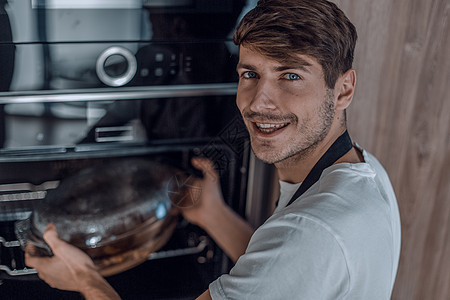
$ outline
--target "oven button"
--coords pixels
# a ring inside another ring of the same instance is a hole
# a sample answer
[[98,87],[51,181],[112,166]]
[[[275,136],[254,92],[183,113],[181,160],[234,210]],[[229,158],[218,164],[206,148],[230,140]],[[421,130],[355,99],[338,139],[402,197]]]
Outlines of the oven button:
[[157,68],[154,70],[154,74],[156,77],[160,77],[163,76],[164,72],[165,71],[161,68]]
[[101,53],[97,60],[96,66],[96,70],[98,78],[105,84],[109,86],[116,87],[122,86],[128,83],[135,76],[137,69],[137,64],[135,56],[127,49],[121,47],[115,46],[107,49]]

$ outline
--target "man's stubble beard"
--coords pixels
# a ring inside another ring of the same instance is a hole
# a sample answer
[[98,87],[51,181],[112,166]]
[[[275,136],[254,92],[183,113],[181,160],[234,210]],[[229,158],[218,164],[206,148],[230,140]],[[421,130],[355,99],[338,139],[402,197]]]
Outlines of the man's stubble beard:
[[[328,89],[326,95],[322,104],[316,113],[320,116],[315,120],[316,124],[311,124],[311,118],[302,120],[302,124],[298,130],[298,135],[302,135],[301,140],[295,140],[291,143],[289,142],[284,147],[285,150],[281,151],[273,150],[272,153],[256,153],[259,151],[254,151],[255,155],[262,161],[269,164],[283,165],[285,167],[298,161],[304,160],[307,157],[315,150],[320,143],[327,135],[331,127],[335,115],[334,106],[334,93],[332,89]],[[270,147],[270,144],[265,146]]]

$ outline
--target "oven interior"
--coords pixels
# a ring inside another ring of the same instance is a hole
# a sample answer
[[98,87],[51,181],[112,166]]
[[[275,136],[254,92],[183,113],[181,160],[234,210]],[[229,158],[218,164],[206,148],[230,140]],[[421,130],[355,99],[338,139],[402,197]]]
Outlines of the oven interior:
[[[189,164],[193,156],[209,157],[219,173],[224,199],[234,209],[244,216],[249,152],[247,134],[235,109],[222,109],[223,123],[217,121],[221,118],[216,116],[216,120],[220,125],[210,129],[199,137],[197,130],[179,135],[178,129],[190,122],[190,127],[198,128],[198,114],[194,117],[162,118],[164,135],[148,133],[138,118],[127,123],[131,132],[137,131],[133,124],[138,124],[144,135],[136,135],[123,139],[129,132],[111,133],[100,138],[94,136],[93,141],[86,137],[91,133],[111,126],[103,127],[84,120],[85,128],[79,132],[87,133],[77,144],[69,142],[56,145],[44,145],[45,139],[27,139],[24,134],[14,141],[18,145],[10,146],[13,141],[6,140],[4,149],[0,150],[0,294],[11,299],[39,299],[79,299],[79,294],[52,289],[39,280],[33,269],[27,268],[24,263],[24,254],[14,233],[14,222],[27,218],[34,208],[38,206],[48,191],[57,187],[61,181],[84,168],[105,164],[106,162],[138,158],[156,161],[181,169],[189,176],[202,176]],[[150,295],[156,299],[187,299],[197,296],[207,288],[208,284],[231,267],[230,261],[203,230],[189,223],[180,216],[175,231],[165,246],[149,256],[148,261],[132,269],[106,278],[125,299],[145,299]],[[30,130],[40,131],[32,136],[68,136],[63,126],[66,121],[74,122],[58,116],[42,116],[18,115],[10,111],[6,116],[8,128],[21,128],[25,124],[34,123]],[[234,103],[233,96],[221,97],[222,108]],[[149,105],[172,100],[164,99],[139,100],[141,106],[144,101]],[[180,105],[191,98],[181,97],[173,100]],[[201,97],[204,104],[214,100],[215,96]],[[204,108],[206,117],[211,112]],[[67,128],[78,128],[71,124]],[[19,136],[23,129],[18,129]]]

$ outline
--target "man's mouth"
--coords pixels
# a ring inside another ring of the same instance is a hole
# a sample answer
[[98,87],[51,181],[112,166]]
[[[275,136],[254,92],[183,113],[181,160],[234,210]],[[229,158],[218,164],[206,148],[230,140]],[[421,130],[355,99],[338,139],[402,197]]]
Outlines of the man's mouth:
[[276,124],[270,123],[258,123],[256,122],[254,123],[257,129],[263,133],[268,134],[272,133],[285,127],[290,123],[280,123]]

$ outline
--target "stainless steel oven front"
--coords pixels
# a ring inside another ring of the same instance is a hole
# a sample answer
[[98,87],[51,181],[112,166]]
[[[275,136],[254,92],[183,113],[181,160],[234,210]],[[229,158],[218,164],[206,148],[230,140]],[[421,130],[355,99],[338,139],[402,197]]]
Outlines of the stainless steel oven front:
[[[79,299],[79,294],[51,289],[36,277],[35,270],[25,267],[23,253],[14,231],[14,223],[28,217],[51,190],[55,189],[67,178],[83,169],[112,161],[136,158],[165,161],[195,176],[196,172],[190,164],[190,157],[201,155],[212,159],[220,174],[224,197],[228,204],[241,215],[245,216],[250,161],[251,157],[247,133],[235,105],[237,82],[235,71],[237,52],[230,39],[230,35],[240,15],[249,5],[243,0],[174,0],[170,1],[142,0],[107,1],[1,0],[0,6],[0,297],[8,299]],[[200,294],[212,280],[231,268],[230,261],[203,230],[187,222],[180,215],[173,236],[161,249],[150,255],[147,261],[134,268],[106,278],[125,299],[176,299],[189,299]]]

